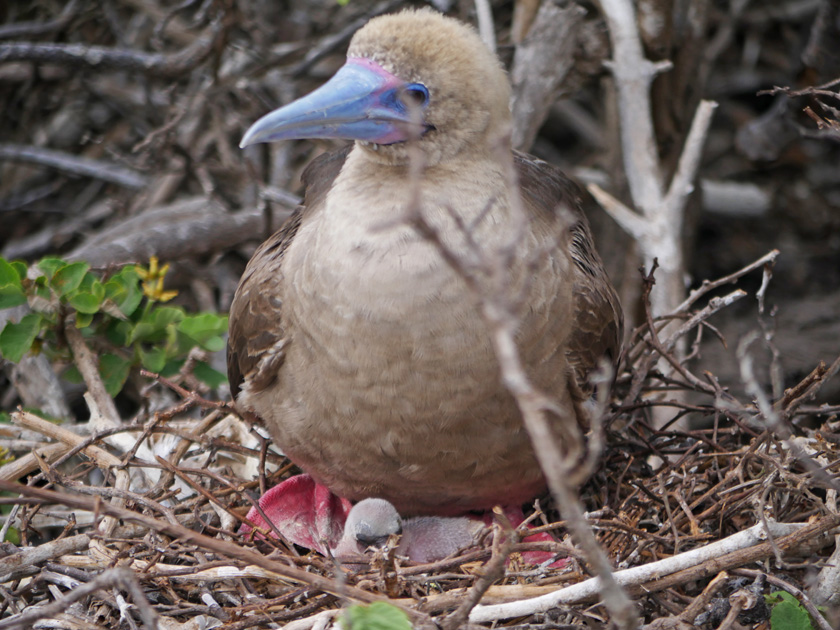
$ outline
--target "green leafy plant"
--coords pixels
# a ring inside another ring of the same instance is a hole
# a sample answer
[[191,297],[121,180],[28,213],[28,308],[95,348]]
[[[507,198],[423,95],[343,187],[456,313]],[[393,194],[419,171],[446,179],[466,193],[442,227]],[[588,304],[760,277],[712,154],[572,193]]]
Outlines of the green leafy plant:
[[765,596],[765,601],[771,608],[770,626],[771,630],[813,630],[817,627],[807,610],[795,596],[785,591],[776,591]]
[[[86,262],[68,262],[55,258],[46,258],[31,267],[20,261],[10,261],[0,258],[0,309],[28,304],[30,311],[16,322],[8,322],[0,333],[0,355],[12,362],[18,363],[26,352],[43,352],[52,359],[69,359],[69,349],[64,340],[63,328],[71,321],[99,356],[99,369],[109,394],[113,396],[121,391],[132,369],[140,367],[167,376],[177,373],[192,349],[197,347],[212,352],[224,348],[223,335],[227,329],[227,316],[211,313],[188,314],[182,307],[163,305],[178,294],[164,289],[164,281],[168,268],[153,257],[148,266],[128,265],[110,274],[94,273]],[[214,388],[225,382],[225,376],[199,360],[193,370],[194,376]],[[63,375],[70,380],[80,379],[78,372],[72,366]]]
[[375,602],[367,606],[359,605],[350,606],[341,621],[345,630],[411,630],[412,626],[408,617],[404,612],[395,606],[386,602]]

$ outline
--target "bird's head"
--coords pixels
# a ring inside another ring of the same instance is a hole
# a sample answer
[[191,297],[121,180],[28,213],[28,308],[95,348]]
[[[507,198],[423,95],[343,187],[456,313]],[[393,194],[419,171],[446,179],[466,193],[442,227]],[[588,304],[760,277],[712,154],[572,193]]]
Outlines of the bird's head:
[[348,49],[346,64],[324,85],[310,94],[268,114],[252,125],[243,138],[241,146],[284,139],[303,138],[340,138],[356,140],[372,159],[389,164],[404,164],[409,161],[408,142],[415,141],[422,151],[427,165],[433,165],[469,152],[486,153],[506,130],[510,121],[510,90],[507,78],[497,58],[483,43],[473,28],[429,9],[418,9],[374,18],[355,34]]
[[354,506],[349,513],[345,526],[345,537],[349,537],[364,548],[383,546],[390,536],[402,533],[402,520],[399,514],[391,503],[383,499],[369,498],[361,501]]

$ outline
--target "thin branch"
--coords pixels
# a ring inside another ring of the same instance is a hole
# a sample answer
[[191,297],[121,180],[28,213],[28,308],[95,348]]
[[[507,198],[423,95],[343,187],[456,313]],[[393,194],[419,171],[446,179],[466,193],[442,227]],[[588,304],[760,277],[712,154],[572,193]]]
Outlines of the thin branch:
[[495,54],[496,52],[496,43],[494,23],[492,11],[489,0],[475,0],[476,13],[479,33],[486,46]]
[[468,592],[460,606],[453,612],[446,617],[441,626],[443,630],[458,630],[464,627],[470,613],[478,603],[484,594],[492,585],[496,581],[504,577],[506,561],[512,551],[517,537],[513,531],[503,531],[496,529],[496,534],[503,537],[502,544],[495,550],[491,559],[484,567],[482,575]]
[[716,280],[712,281],[704,280],[701,286],[696,289],[692,290],[686,300],[677,306],[674,312],[679,313],[687,311],[689,307],[701,297],[707,293],[723,285],[732,283],[748,273],[767,264],[774,264],[779,254],[779,250],[774,249],[757,260],[734,272]]
[[761,577],[770,584],[784,590],[794,596],[805,608],[811,617],[812,622],[815,623],[820,630],[833,630],[832,625],[828,623],[812,600],[808,596],[808,595],[788,582],[776,576],[760,571],[744,568],[733,570],[733,574],[756,578]]
[[[516,340],[521,302],[517,297],[526,295],[528,280],[534,273],[525,274],[524,288],[516,287],[513,274],[523,264],[515,262],[515,255],[528,226],[528,218],[521,200],[511,153],[507,150],[509,137],[499,143],[498,160],[508,183],[508,213],[503,217],[508,223],[508,239],[494,248],[481,247],[463,221],[455,220],[456,233],[464,240],[456,251],[437,226],[431,224],[424,216],[419,183],[424,157],[415,149],[415,156],[410,162],[410,196],[405,220],[436,247],[443,258],[461,277],[478,298],[481,315],[487,324],[503,382],[516,401],[536,456],[560,511],[600,582],[605,604],[618,628],[636,628],[639,622],[633,603],[612,578],[612,568],[586,520],[575,487],[583,481],[584,467],[579,466],[585,441],[578,424],[570,393],[566,395],[563,404],[540,391],[532,384],[520,357]],[[525,267],[542,257],[543,251],[532,252],[533,261],[525,261]],[[566,434],[559,440],[554,431],[562,431]]]
[[697,109],[688,135],[683,148],[676,171],[664,200],[664,205],[669,210],[671,221],[679,221],[680,226],[682,223],[682,212],[688,197],[693,191],[696,174],[699,168],[705,141],[714,111],[718,105],[715,101],[702,100]]
[[135,190],[145,189],[149,182],[145,176],[133,169],[115,164],[111,162],[75,155],[56,150],[33,146],[12,144],[0,144],[0,160],[4,160],[34,164],[50,167],[72,175],[97,179]]
[[64,327],[64,333],[72,351],[74,361],[98,409],[106,418],[110,427],[119,424],[121,420],[119,413],[112,397],[108,394],[99,372],[97,357],[88,347],[78,328],[75,327],[75,318],[68,318]]
[[637,27],[637,20],[632,3],[628,0],[600,0],[601,9],[607,21],[613,52],[609,67],[615,77],[621,117],[622,154],[632,197],[639,208],[645,209],[657,207],[663,195],[663,183],[658,157],[651,111],[650,85],[658,73],[670,68],[670,62],[663,64],[654,64],[645,58]]
[[144,627],[148,630],[155,630],[159,627],[157,615],[146,598],[136,576],[131,570],[121,567],[117,567],[106,570],[85,584],[77,586],[62,597],[44,605],[28,607],[25,612],[0,620],[0,629],[32,627],[38,620],[53,617],[59,616],[70,608],[71,604],[89,596],[98,591],[113,588],[115,584],[130,593],[134,604],[140,612]]
[[607,22],[612,46],[612,60],[607,64],[614,76],[619,109],[622,158],[633,203],[641,214],[636,216],[598,191],[591,189],[596,198],[605,202],[605,208],[636,241],[643,255],[645,265],[650,268],[654,258],[658,258],[662,269],[656,291],[651,292],[651,307],[655,316],[673,312],[674,307],[684,299],[682,230],[684,209],[687,198],[692,191],[706,135],[715,105],[704,100],[697,109],[678,164],[678,168],[666,193],[653,124],[650,92],[651,84],[658,73],[671,68],[669,61],[654,63],[645,58],[638,29],[637,17],[631,0],[601,0],[600,5]]
[[587,184],[587,189],[606,212],[632,237],[637,240],[644,238],[648,231],[648,225],[644,218],[629,208],[623,203],[594,183]]
[[23,37],[35,37],[45,35],[64,28],[75,16],[78,10],[80,4],[79,0],[70,0],[64,7],[59,15],[52,19],[44,22],[32,21],[16,22],[0,26],[0,39],[9,39]]
[[[621,586],[630,587],[644,584],[646,589],[651,587],[650,582],[661,582],[665,576],[708,564],[708,570],[716,572],[772,556],[772,545],[768,542],[763,542],[766,536],[763,526],[759,523],[743,531],[705,546],[640,566],[615,572],[614,577]],[[599,578],[592,578],[579,583],[539,597],[502,604],[477,606],[470,615],[470,622],[483,623],[544,612],[559,606],[597,599],[602,593]],[[769,520],[770,533],[776,537],[776,542],[783,551],[794,550],[810,539],[840,526],[840,516],[832,515],[814,523],[779,523]]]
[[[367,603],[380,602],[388,599],[360,589],[269,558],[246,548],[236,543],[211,537],[194,531],[186,527],[157,519],[147,515],[78,495],[25,486],[0,480],[0,490],[17,493],[73,508],[92,511],[97,510],[114,518],[141,524],[161,534],[165,534],[202,548],[267,570],[281,577],[312,586],[325,592]],[[399,606],[412,619],[418,622],[428,622],[428,616],[405,607]]]
[[[41,418],[29,412],[20,411],[12,414],[13,422],[30,429],[37,431],[43,435],[74,447],[85,442],[84,438],[66,429]],[[97,446],[89,445],[84,448],[82,452],[93,461],[103,471],[113,471],[116,478],[114,486],[118,490],[127,490],[129,486],[129,474],[122,465],[121,461],[112,454]],[[110,535],[117,526],[117,520],[111,517],[106,517],[102,523],[101,530],[104,535]],[[91,407],[91,414],[96,413],[96,403],[92,401],[92,397],[87,392],[86,400]],[[113,500],[114,507],[121,509],[126,503],[124,499],[118,497]],[[101,545],[101,541],[92,541],[92,545]]]
[[95,70],[118,70],[143,73],[165,78],[176,78],[190,71],[207,58],[214,49],[224,29],[223,15],[219,15],[211,24],[207,31],[191,45],[176,53],[151,53],[143,51],[76,44],[20,42],[0,44],[0,63],[14,61],[30,61],[40,63],[50,63],[69,66],[83,66]]

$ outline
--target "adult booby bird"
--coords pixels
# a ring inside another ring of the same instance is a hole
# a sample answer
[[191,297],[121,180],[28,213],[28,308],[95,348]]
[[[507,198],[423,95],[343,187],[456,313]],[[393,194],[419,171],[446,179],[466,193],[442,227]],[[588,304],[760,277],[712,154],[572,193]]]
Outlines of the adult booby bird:
[[[256,251],[242,278],[231,307],[228,358],[229,381],[238,407],[262,418],[283,453],[321,484],[352,501],[376,496],[390,501],[402,515],[454,514],[529,501],[546,487],[514,399],[502,384],[487,327],[480,314],[479,299],[434,245],[403,220],[415,191],[423,217],[438,230],[448,247],[462,247],[465,240],[453,213],[488,252],[509,238],[511,227],[510,181],[497,157],[499,144],[510,126],[510,87],[500,63],[470,27],[425,8],[374,18],[352,37],[345,65],[322,88],[257,120],[244,136],[241,146],[293,138],[340,138],[356,140],[350,148],[317,159],[304,171],[305,201],[282,228]],[[533,383],[576,417],[587,391],[587,376],[601,357],[619,358],[622,313],[595,249],[581,207],[583,194],[557,168],[523,154],[513,153],[521,199],[529,220],[509,272],[512,291],[526,291],[516,342]],[[410,181],[410,143],[421,152],[424,166],[419,181]]]

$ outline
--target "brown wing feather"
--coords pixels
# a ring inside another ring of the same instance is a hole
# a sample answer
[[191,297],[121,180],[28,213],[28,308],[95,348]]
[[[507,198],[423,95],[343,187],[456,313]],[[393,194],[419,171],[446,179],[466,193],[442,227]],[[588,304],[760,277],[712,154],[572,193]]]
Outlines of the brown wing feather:
[[246,378],[253,390],[264,389],[273,383],[284,358],[285,333],[282,320],[282,309],[284,290],[282,263],[285,252],[301,225],[322,206],[327,193],[342,167],[352,145],[340,150],[319,156],[303,172],[302,179],[305,186],[304,201],[276,233],[258,248],[246,268],[231,304],[227,356],[228,375],[232,396],[235,401]]
[[566,208],[574,218],[571,228],[571,255],[574,265],[574,327],[568,339],[567,356],[582,389],[588,392],[587,376],[602,357],[607,357],[615,366],[619,361],[623,331],[623,315],[618,298],[610,283],[594,245],[583,207],[594,204],[592,198],[554,166],[525,154],[515,152],[514,158],[523,196],[531,207],[555,210],[561,207]]

